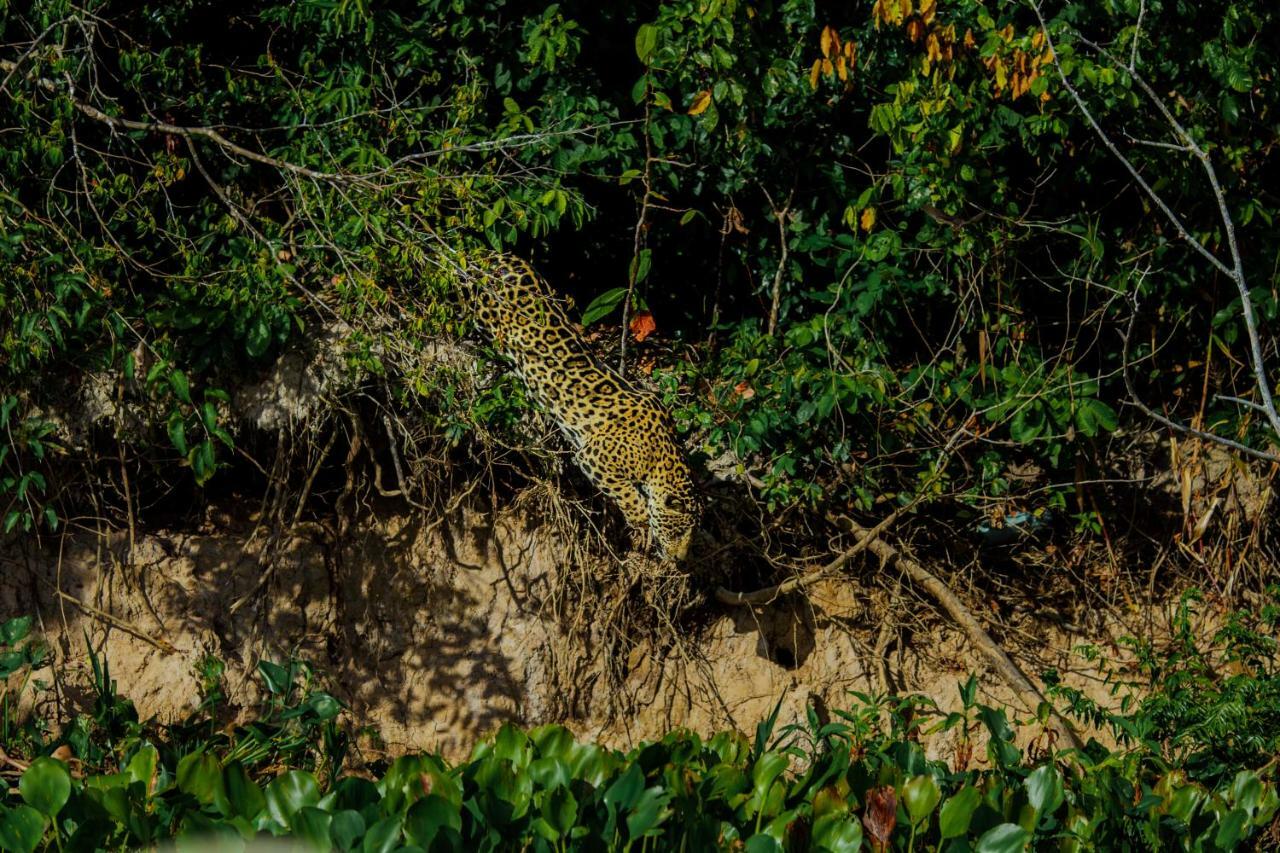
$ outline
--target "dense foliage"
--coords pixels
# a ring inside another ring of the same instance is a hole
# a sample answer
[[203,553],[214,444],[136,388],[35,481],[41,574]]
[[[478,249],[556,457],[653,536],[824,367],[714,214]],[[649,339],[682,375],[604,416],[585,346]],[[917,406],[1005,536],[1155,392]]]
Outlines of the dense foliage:
[[[639,4],[557,3],[528,14],[500,0],[269,3],[233,16],[207,0],[135,3],[42,1],[4,6],[0,172],[0,377],[6,438],[0,454],[5,529],[55,522],[63,485],[48,482],[47,414],[85,376],[105,377],[101,396],[135,410],[111,429],[163,476],[178,462],[202,484],[233,457],[228,393],[283,349],[338,328],[353,371],[403,401],[418,398],[454,442],[481,426],[509,428],[522,397],[505,384],[464,392],[424,370],[416,356],[425,337],[466,323],[451,312],[447,272],[455,252],[485,244],[530,254],[623,344],[631,331],[683,422],[709,456],[732,451],[774,507],[828,499],[866,510],[875,499],[928,489],[975,502],[1067,507],[1067,480],[1106,474],[1117,464],[1111,434],[1124,415],[1124,329],[1136,392],[1159,411],[1265,448],[1256,410],[1222,397],[1257,398],[1237,289],[1182,239],[1085,121],[1064,80],[1204,247],[1225,258],[1229,235],[1241,245],[1266,361],[1274,365],[1277,245],[1273,220],[1278,103],[1273,5],[1173,0],[1044,3],[1047,34],[1030,0],[886,0],[837,8],[799,0],[760,4],[718,0]],[[1227,234],[1204,174],[1164,121],[1164,104],[1215,164],[1234,235]],[[1145,97],[1137,80],[1150,80],[1160,102]],[[1086,528],[1096,509],[1077,505]]]
[[[17,724],[4,693],[3,755],[21,770],[15,786],[0,795],[0,848],[16,851],[146,847],[176,838],[180,849],[202,838],[222,849],[242,849],[249,839],[288,835],[317,850],[832,850],[964,850],[1083,849],[1228,850],[1270,831],[1280,809],[1273,764],[1245,764],[1208,782],[1146,738],[1112,752],[1093,742],[1084,751],[1055,750],[1048,730],[1027,722],[1039,734],[1025,753],[1005,712],[979,703],[974,678],[960,685],[961,710],[943,715],[927,698],[852,697],[857,703],[825,720],[812,708],[802,723],[779,727],[776,714],[760,723],[753,738],[729,731],[705,739],[682,730],[624,753],[579,742],[561,725],[523,731],[508,725],[476,747],[470,759],[455,766],[433,755],[409,755],[354,773],[344,772],[353,755],[339,705],[305,664],[258,664],[266,700],[250,723],[224,725],[219,663],[204,663],[205,698],[189,718],[172,726],[140,721],[131,702],[117,694],[107,662],[91,654],[94,707],[55,735],[33,719]],[[40,661],[39,643],[28,639],[31,619],[13,619],[0,626],[7,674],[25,676]],[[927,759],[918,736],[949,730],[957,737],[952,761]],[[1180,735],[1206,752],[1221,751],[1212,734],[1188,727]],[[1159,728],[1161,711],[1145,708],[1127,719]],[[985,750],[984,770],[972,765],[976,750]],[[1166,697],[1181,702],[1183,685]],[[1272,690],[1270,713],[1280,700]]]

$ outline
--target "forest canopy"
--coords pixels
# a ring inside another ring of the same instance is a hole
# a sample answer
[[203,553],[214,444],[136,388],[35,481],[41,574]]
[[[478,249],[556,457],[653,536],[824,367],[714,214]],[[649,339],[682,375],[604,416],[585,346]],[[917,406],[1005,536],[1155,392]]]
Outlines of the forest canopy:
[[946,494],[974,512],[1050,511],[1096,533],[1102,520],[1078,484],[1112,477],[1163,417],[1269,454],[1276,438],[1266,367],[1275,367],[1277,56],[1265,37],[1277,24],[1271,4],[1121,1],[1109,3],[878,0],[854,5],[688,0],[659,4],[452,2],[301,2],[228,7],[217,2],[87,3],[38,0],[3,11],[0,291],[5,529],[55,525],[70,480],[53,478],[50,415],[85,376],[110,376],[104,396],[146,399],[148,416],[112,430],[155,476],[209,482],[243,438],[227,407],[238,386],[288,349],[340,327],[350,371],[391,400],[417,400],[452,444],[517,423],[524,397],[509,381],[461,390],[422,366],[425,345],[468,324],[451,306],[447,257],[488,246],[527,255],[577,304],[604,347],[654,377],[693,445],[710,459],[730,459],[773,510],[826,504],[865,512],[879,501]]

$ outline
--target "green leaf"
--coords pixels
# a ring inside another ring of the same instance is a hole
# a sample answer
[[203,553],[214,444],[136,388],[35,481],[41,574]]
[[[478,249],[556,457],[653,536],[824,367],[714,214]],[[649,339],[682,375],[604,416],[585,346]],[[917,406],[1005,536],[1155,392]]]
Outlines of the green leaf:
[[401,833],[402,819],[398,816],[392,816],[383,819],[374,824],[368,831],[364,837],[362,848],[363,853],[391,853],[398,845]]
[[288,691],[292,684],[290,669],[264,659],[259,661],[258,669],[269,692],[274,695],[283,695]]
[[658,34],[658,28],[652,24],[643,24],[638,28],[635,39],[635,48],[637,56],[641,62],[647,64],[656,47]]
[[981,793],[973,786],[965,786],[946,801],[940,813],[939,824],[942,839],[962,837],[968,832],[972,817],[981,801]]
[[177,766],[177,780],[179,789],[195,797],[201,803],[206,805],[213,804],[217,796],[226,796],[222,788],[222,769],[217,757],[205,753],[202,749],[182,757]]
[[169,375],[169,383],[175,395],[182,401],[191,404],[191,400],[188,380],[184,373],[180,370],[175,369]]
[[667,804],[671,798],[671,794],[660,787],[655,786],[647,789],[641,794],[634,808],[626,819],[629,837],[633,839],[659,834],[659,827],[670,814]]
[[1020,853],[1025,847],[1031,838],[1031,833],[1016,824],[1004,823],[994,827],[983,834],[978,840],[974,848],[975,853]]
[[33,623],[33,617],[28,616],[10,618],[0,625],[0,644],[12,646],[20,642],[28,636]]
[[901,795],[902,801],[906,807],[912,825],[917,826],[927,819],[936,807],[941,797],[941,791],[932,776],[923,774],[915,777],[902,786]]
[[307,846],[316,851],[328,851],[332,849],[330,834],[330,829],[332,817],[329,812],[313,806],[307,806],[300,808],[292,817],[292,831],[295,836],[305,842]]
[[547,794],[542,810],[542,816],[556,833],[557,837],[564,837],[571,831],[575,824],[578,814],[578,803],[568,787],[556,787]]
[[1247,812],[1241,808],[1235,808],[1219,821],[1217,832],[1214,837],[1214,842],[1217,848],[1224,850],[1234,850],[1242,839],[1249,820]]
[[223,811],[230,817],[238,816],[250,820],[256,819],[266,806],[266,798],[260,786],[251,778],[241,762],[233,761],[223,770],[223,783],[226,807]]
[[430,793],[415,802],[406,814],[403,828],[406,838],[413,843],[428,849],[442,827],[448,827],[460,832],[462,827],[461,814],[457,806],[435,793]]
[[246,352],[252,358],[258,358],[266,351],[271,341],[271,334],[270,329],[265,319],[259,315],[250,325],[245,341]]
[[19,783],[20,794],[25,802],[43,814],[51,818],[56,816],[67,802],[71,791],[71,778],[66,766],[58,760],[46,756],[35,759],[22,776]]
[[1052,814],[1063,802],[1064,795],[1063,782],[1060,774],[1052,764],[1045,764],[1030,773],[1024,782],[1029,803],[1038,812],[1040,821]]
[[185,427],[184,418],[181,412],[175,410],[170,413],[167,424],[167,431],[171,442],[174,447],[181,455],[185,456],[188,452],[188,447],[185,434]]
[[615,288],[598,295],[587,307],[583,313],[582,320],[583,324],[589,326],[613,312],[624,300],[628,292],[626,288]]
[[9,851],[16,853],[31,853],[40,842],[44,832],[45,818],[35,809],[23,803],[9,810],[0,812],[0,850]]
[[640,284],[646,279],[651,266],[652,252],[650,249],[642,249],[632,260],[630,267],[630,279],[633,284]]
[[290,770],[275,779],[267,785],[265,792],[267,811],[275,821],[286,827],[292,827],[292,819],[294,814],[303,807],[316,805],[320,798],[320,789],[313,775],[305,771]]
[[[366,829],[365,821],[359,812],[349,809],[344,809],[334,813],[330,825],[330,837],[335,848],[340,851],[348,851],[354,848],[357,842],[364,836]],[[410,835],[410,840],[415,840]]]
[[0,679],[3,679],[23,668],[27,663],[25,655],[19,651],[12,651],[0,653]]
[[812,831],[812,842],[816,849],[838,853],[860,850],[863,836],[862,823],[857,819],[834,813],[829,813],[820,816],[814,821]]
[[750,837],[747,841],[744,848],[745,853],[780,853],[783,849],[776,839],[769,835],[762,832]]

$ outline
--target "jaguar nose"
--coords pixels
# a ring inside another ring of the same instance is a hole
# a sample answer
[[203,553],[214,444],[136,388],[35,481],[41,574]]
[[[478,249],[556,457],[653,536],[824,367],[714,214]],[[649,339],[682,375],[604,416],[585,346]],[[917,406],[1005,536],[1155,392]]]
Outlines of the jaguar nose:
[[690,531],[674,541],[664,550],[669,558],[676,562],[681,562],[686,558],[689,548],[692,532]]

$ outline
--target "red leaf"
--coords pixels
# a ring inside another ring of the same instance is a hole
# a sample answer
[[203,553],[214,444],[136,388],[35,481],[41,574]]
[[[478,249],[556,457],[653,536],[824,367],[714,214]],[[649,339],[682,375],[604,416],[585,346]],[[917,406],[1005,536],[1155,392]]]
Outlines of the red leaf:
[[637,342],[642,342],[651,334],[656,330],[656,323],[650,311],[640,311],[633,316],[630,322],[629,327],[632,338]]

